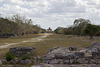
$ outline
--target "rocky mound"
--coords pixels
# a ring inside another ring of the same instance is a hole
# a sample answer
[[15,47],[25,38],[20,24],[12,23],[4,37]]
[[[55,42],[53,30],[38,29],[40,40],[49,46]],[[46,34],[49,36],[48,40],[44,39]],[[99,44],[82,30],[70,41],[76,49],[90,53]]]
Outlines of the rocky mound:
[[61,47],[55,47],[49,50],[49,52],[47,52],[45,56],[43,58],[43,63],[52,64],[100,64],[100,43],[95,43],[94,42],[93,47],[89,48],[83,48],[71,47],[67,48]]

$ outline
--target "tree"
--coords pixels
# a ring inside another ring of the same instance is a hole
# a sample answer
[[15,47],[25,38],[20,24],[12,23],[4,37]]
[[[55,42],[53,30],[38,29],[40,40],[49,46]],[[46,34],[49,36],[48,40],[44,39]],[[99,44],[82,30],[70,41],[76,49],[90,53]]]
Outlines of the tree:
[[16,31],[17,31],[17,35],[31,34],[34,34],[32,33],[37,34],[38,34],[42,28],[38,27],[40,26],[34,25],[32,24],[32,20],[30,19],[26,19],[26,18],[19,15],[14,15],[11,20],[19,25],[16,27],[18,27]]
[[73,35],[73,27],[71,26],[67,28],[64,28],[64,34],[69,35]]
[[53,31],[55,31],[55,33],[60,34],[64,34],[64,28],[63,27],[59,27]]
[[88,24],[92,22],[89,20],[84,19],[82,18],[78,18],[80,19],[75,19],[73,27],[73,31],[75,35],[83,35],[83,31],[82,31],[86,26]]
[[91,23],[91,21],[86,19],[80,18],[76,19],[74,21],[74,26],[77,26],[81,24],[88,25],[86,24]]
[[37,25],[33,25],[32,23],[33,23],[31,19],[26,19],[25,17],[18,15],[13,15],[11,19],[4,18],[0,17],[0,37],[8,35],[19,36],[21,36],[27,34],[35,34],[33,33],[38,34],[41,30],[41,32],[45,32],[45,30],[41,28],[41,27]]
[[84,32],[85,34],[90,36],[90,39],[93,39],[93,35],[94,37],[99,31],[99,26],[97,25],[87,24],[86,29],[85,27]]
[[[13,22],[8,20],[9,19],[1,18],[0,19],[0,34],[7,34],[12,33],[12,29],[13,29],[15,28],[12,26],[17,24]],[[13,27],[14,28],[12,28],[12,27]]]

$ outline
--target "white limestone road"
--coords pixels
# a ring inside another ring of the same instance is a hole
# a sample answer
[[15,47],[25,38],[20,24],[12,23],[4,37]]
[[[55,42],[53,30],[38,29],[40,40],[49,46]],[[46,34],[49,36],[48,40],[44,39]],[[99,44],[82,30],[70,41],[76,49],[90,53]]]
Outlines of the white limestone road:
[[14,45],[27,42],[35,42],[44,41],[42,40],[48,36],[50,35],[48,33],[44,33],[46,34],[39,36],[41,37],[33,38],[20,42],[16,43],[7,43],[4,45],[0,46],[0,49],[6,48],[12,45]]

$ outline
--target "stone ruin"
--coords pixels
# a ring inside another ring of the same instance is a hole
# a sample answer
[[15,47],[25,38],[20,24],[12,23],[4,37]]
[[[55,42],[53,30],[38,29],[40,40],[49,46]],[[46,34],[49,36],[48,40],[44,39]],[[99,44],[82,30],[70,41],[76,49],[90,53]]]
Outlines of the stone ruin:
[[25,54],[27,54],[31,55],[35,52],[35,48],[33,47],[12,47],[14,48],[10,48],[9,52],[11,52],[15,55],[13,56],[19,57]]
[[100,43],[95,43],[91,46],[93,47],[83,48],[71,47],[67,48],[61,47],[55,47],[50,49],[49,52],[47,52],[45,56],[43,58],[43,63],[50,64],[100,64]]
[[52,29],[49,27],[46,32],[47,33],[54,33]]

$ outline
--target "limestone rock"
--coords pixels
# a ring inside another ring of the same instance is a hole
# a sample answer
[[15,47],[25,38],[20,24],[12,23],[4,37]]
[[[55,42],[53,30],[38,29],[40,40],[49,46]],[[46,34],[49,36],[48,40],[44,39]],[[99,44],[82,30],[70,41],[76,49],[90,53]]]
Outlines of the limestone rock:
[[97,58],[100,59],[100,52],[92,52],[92,54],[93,58]]
[[94,47],[100,47],[100,42],[96,42],[98,43],[95,43],[91,46]]
[[12,59],[9,63],[12,64],[18,64],[19,63],[19,59],[17,58]]
[[[30,67],[42,67],[42,66],[39,65],[35,65]],[[44,66],[43,67],[44,67]]]
[[88,64],[89,62],[89,60],[84,58],[80,58],[82,59],[77,59],[77,63],[82,64]]
[[45,63],[49,63],[50,59],[51,61],[52,59],[46,56],[44,56],[43,59],[43,61],[41,62]]
[[56,55],[55,53],[55,58],[58,59],[65,59],[65,56],[61,53],[57,53]]
[[92,59],[88,62],[91,64],[98,64],[98,60],[94,59]]
[[49,64],[63,64],[63,60],[59,59],[54,59],[50,60]]
[[22,60],[21,59],[20,64],[31,64],[31,61],[28,59],[24,60]]
[[33,58],[36,60],[40,60],[40,59],[39,55],[37,55]]
[[0,59],[0,65],[2,65],[2,61]]
[[75,51],[79,48],[75,47],[69,47],[68,49],[71,51]]
[[64,59],[63,64],[69,64],[71,62],[69,60],[65,60]]
[[39,64],[41,61],[40,57],[37,55],[34,57],[34,61],[33,59],[34,64]]
[[67,55],[66,53],[65,59],[70,60],[71,59],[75,59],[75,54],[73,53],[68,53]]
[[[74,64],[72,63],[76,64],[80,63],[78,64],[100,64],[100,43],[95,43],[94,42],[93,47],[85,48],[72,47],[66,48],[62,47],[56,48],[58,47],[52,48],[51,48],[49,52],[47,52],[45,56],[43,58],[43,63],[57,64],[60,63],[59,59],[61,59],[64,65],[65,64]],[[96,60],[97,59],[99,60]]]
[[22,67],[18,65],[12,65],[14,66],[9,66],[12,67]]
[[76,58],[83,58],[85,55],[85,53],[83,52],[76,52],[74,53]]
[[6,59],[1,59],[2,63],[3,64],[8,63]]

